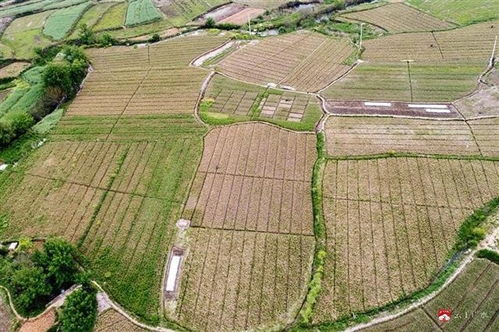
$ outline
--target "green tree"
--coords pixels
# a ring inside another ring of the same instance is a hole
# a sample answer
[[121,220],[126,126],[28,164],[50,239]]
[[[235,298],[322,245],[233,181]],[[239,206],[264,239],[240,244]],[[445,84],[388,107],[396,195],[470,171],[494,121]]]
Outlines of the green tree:
[[43,270],[39,267],[22,267],[15,271],[12,277],[11,284],[15,297],[15,302],[22,311],[26,312],[43,305],[43,298],[51,294],[52,289],[46,278]]
[[79,26],[78,39],[79,42],[84,45],[91,45],[95,43],[96,41],[95,35],[93,31],[84,23]]
[[88,285],[84,285],[79,289],[70,294],[67,298],[61,312],[58,331],[66,332],[83,332],[92,331],[97,317],[97,308],[96,291]]
[[44,244],[44,251],[37,251],[34,255],[33,260],[37,266],[41,267],[47,276],[47,281],[53,286],[55,290],[60,290],[64,287],[72,285],[77,277],[79,271],[75,259],[76,255],[76,251],[73,246],[62,239],[58,238],[48,239]]
[[212,17],[208,17],[208,19],[206,21],[204,26],[207,28],[211,28],[215,26],[216,22],[215,21]]
[[72,85],[70,69],[68,65],[64,63],[51,63],[47,65],[43,75],[43,81],[46,87],[51,88],[58,89],[61,93],[67,95],[71,94],[72,90]]

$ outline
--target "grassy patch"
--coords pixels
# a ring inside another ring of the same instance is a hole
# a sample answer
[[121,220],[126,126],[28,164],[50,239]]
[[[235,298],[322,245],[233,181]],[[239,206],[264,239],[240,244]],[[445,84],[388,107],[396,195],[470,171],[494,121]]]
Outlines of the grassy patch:
[[126,16],[125,24],[128,26],[133,26],[151,22],[154,21],[159,20],[163,17],[154,5],[151,0],[131,0],[129,4]]
[[43,31],[44,34],[56,40],[60,40],[64,38],[71,30],[79,19],[88,8],[92,4],[88,3],[82,3],[82,4],[71,7],[60,9],[55,12],[48,17],[45,24]]
[[127,3],[119,3],[114,5],[104,12],[101,17],[93,27],[93,31],[99,31],[115,29],[121,28],[124,24],[127,7]]

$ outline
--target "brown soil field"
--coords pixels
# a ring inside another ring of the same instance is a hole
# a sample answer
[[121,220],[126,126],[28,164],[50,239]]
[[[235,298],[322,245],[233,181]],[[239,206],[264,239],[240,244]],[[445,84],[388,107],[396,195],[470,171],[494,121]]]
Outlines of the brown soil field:
[[144,332],[149,331],[133,324],[125,317],[118,312],[113,309],[109,309],[99,315],[94,329],[95,332],[114,332],[118,331],[127,332]]
[[1,291],[0,289],[0,331],[5,331],[9,332],[13,330],[13,327],[16,322],[16,319],[12,312],[8,303],[7,296],[2,289]]
[[46,331],[53,326],[56,321],[56,315],[55,310],[52,309],[42,316],[34,320],[24,322],[18,332],[35,332]]
[[172,38],[149,46],[129,47],[119,46],[106,48],[92,49],[87,50],[88,54],[91,59],[94,69],[107,71],[112,70],[137,68],[160,67],[164,68],[186,66],[197,57],[223,44],[229,38],[222,36],[214,36],[203,34]]
[[456,121],[422,120],[399,118],[361,117],[330,117],[326,123],[326,141],[328,153],[335,156],[379,154],[397,152],[428,154],[480,155],[480,151],[468,126],[464,121]]
[[472,130],[483,155],[490,156],[499,156],[499,117],[494,118],[469,121]]
[[224,73],[234,78],[258,84],[265,85],[272,83],[284,86],[289,86],[302,91],[316,91],[325,86],[348,70],[349,66],[342,64],[354,50],[347,40],[329,38],[319,34],[303,31],[294,33],[280,36],[266,38],[260,41],[251,43],[230,55],[219,63],[219,69]]
[[372,9],[353,12],[342,15],[342,17],[359,21],[370,23],[380,27],[392,33],[396,33],[418,31],[431,31],[448,29],[454,27],[454,25],[439,19],[402,3],[395,3],[383,6]]
[[453,103],[458,108],[460,112],[465,118],[469,118],[489,116],[499,116],[499,85],[493,85],[489,86],[482,86],[473,94],[464,98],[458,100]]
[[26,68],[31,64],[27,62],[14,62],[0,69],[0,79],[11,77],[16,77]]
[[78,97],[72,104],[68,111],[69,115],[114,115],[175,114],[190,114],[194,112],[202,82],[206,78],[207,73],[199,68],[173,68],[163,69],[159,68],[149,69],[108,71],[98,70],[91,73]]
[[[430,302],[416,309],[393,320],[361,330],[368,332],[395,331],[481,331],[495,331],[499,325],[499,320],[496,309],[499,298],[498,278],[499,274],[499,265],[483,259],[475,259],[453,282]],[[451,320],[447,323],[438,322],[437,313],[440,308],[452,308]]]
[[334,320],[354,312],[360,312],[386,304],[427,286],[445,261],[454,244],[457,229],[468,215],[499,194],[499,163],[490,161],[475,161],[422,158],[389,158],[385,159],[338,161],[329,161],[325,170],[324,181],[324,211],[326,220],[328,256],[325,267],[325,275],[322,286],[323,291],[316,306],[315,323]]
[[209,228],[247,230],[292,234],[312,234],[312,214],[310,188],[312,166],[316,159],[315,136],[311,134],[299,134],[270,125],[258,123],[227,126],[213,129],[205,138],[205,149],[183,216],[187,219],[192,220],[194,225]]
[[304,297],[310,273],[314,246],[314,238],[310,236],[302,236],[243,231],[194,228],[189,231],[190,246],[182,281],[181,300],[177,307],[177,314],[181,323],[202,331],[229,331],[268,327],[286,323],[292,320]]
[[230,23],[234,24],[243,25],[247,23],[249,18],[249,20],[250,20],[257,17],[265,12],[265,10],[260,8],[245,8],[240,11],[231,15],[231,16],[225,18],[220,21],[220,23]]
[[397,62],[409,59],[414,60],[418,63],[461,63],[468,64],[473,63],[482,64],[484,70],[490,57],[494,44],[495,36],[499,34],[499,22],[485,22],[461,28],[431,33],[431,32],[412,33],[398,34],[370,40],[366,40],[363,44],[366,49],[362,57],[366,60],[372,63],[378,63]]

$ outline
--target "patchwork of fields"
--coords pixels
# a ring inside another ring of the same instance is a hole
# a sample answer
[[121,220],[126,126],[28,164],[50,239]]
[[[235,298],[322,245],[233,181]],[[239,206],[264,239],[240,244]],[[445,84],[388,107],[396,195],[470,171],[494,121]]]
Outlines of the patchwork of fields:
[[178,314],[182,322],[202,330],[239,330],[288,322],[299,307],[305,291],[311,264],[314,242],[312,224],[310,186],[312,166],[316,158],[314,135],[295,133],[265,124],[242,124],[213,129],[205,138],[205,147],[199,168],[182,216],[191,220],[193,229],[191,251],[187,262]]
[[219,121],[223,120],[228,121],[261,120],[271,122],[290,129],[312,131],[315,125],[322,115],[318,101],[315,97],[308,94],[291,92],[262,87],[233,80],[218,74],[216,74],[211,80],[205,93],[201,108],[201,115]]
[[[307,329],[325,330],[359,322],[380,308],[408,297],[432,284],[449,262],[467,217],[499,197],[499,101],[496,69],[489,65],[499,26],[496,16],[482,10],[497,7],[487,0],[475,8],[455,0],[365,4],[338,12],[342,23],[322,18],[300,22],[311,27],[270,37],[245,35],[240,31],[201,30],[184,34],[183,26],[227,2],[220,0],[138,0],[94,3],[86,0],[36,0],[0,7],[0,18],[18,14],[1,37],[0,51],[30,58],[34,48],[77,36],[74,27],[83,21],[94,31],[124,38],[140,36],[142,44],[85,49],[92,65],[80,91],[65,108],[64,115],[42,143],[30,147],[21,160],[0,173],[0,239],[61,237],[73,243],[86,258],[84,265],[114,301],[139,320],[155,326],[210,331]],[[371,331],[398,330],[494,330],[497,325],[497,264],[477,258],[437,297],[400,318],[366,328]],[[25,62],[14,62],[0,71],[5,82],[18,75],[0,103],[0,117],[18,109],[31,109],[43,83],[42,70],[27,69]],[[145,331],[117,311],[110,309],[99,314],[95,331]],[[238,0],[231,4],[239,10],[260,13],[287,3],[281,0],[263,1]],[[454,312],[471,314],[442,326],[435,313],[440,308],[453,306]],[[361,47],[355,30],[362,21],[386,30],[382,37],[367,33]],[[152,33],[175,27],[180,36],[156,43],[146,42]],[[487,319],[476,320],[476,312],[491,312]],[[173,256],[180,258],[177,269],[170,270]],[[478,224],[472,235],[488,231]],[[330,27],[342,28],[327,36]]]

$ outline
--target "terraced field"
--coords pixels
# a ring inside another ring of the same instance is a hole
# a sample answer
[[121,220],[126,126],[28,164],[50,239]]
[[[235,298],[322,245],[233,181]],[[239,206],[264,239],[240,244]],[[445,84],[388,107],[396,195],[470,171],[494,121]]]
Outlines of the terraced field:
[[[440,294],[427,304],[396,319],[361,330],[368,332],[382,331],[433,330],[454,331],[460,329],[480,331],[493,331],[498,325],[498,320],[493,308],[499,299],[498,282],[499,269],[498,265],[484,259],[476,259],[467,267],[465,271]],[[437,320],[437,313],[440,308],[453,308],[451,321],[443,324]]]
[[360,312],[383,305],[427,286],[445,261],[448,253],[453,246],[457,229],[466,216],[499,194],[499,163],[490,161],[443,160],[427,158],[390,158],[386,159],[330,161],[326,165],[324,181],[324,209],[327,233],[327,250],[331,253],[326,260],[323,292],[319,298],[313,322],[332,321],[355,312]]
[[318,90],[346,72],[349,67],[343,64],[353,51],[353,47],[345,40],[328,38],[315,33],[305,32],[303,31],[282,36],[267,38],[257,43],[253,43],[241,49],[224,59],[219,65],[219,69],[224,73],[237,79],[263,85],[270,83],[286,86],[290,86],[295,89],[303,91],[314,91]]
[[455,26],[454,25],[436,18],[421,11],[415,9],[402,3],[395,3],[382,6],[376,8],[344,14],[342,17],[352,20],[366,22],[378,26],[391,33],[395,33],[419,31],[432,31],[449,29]]

